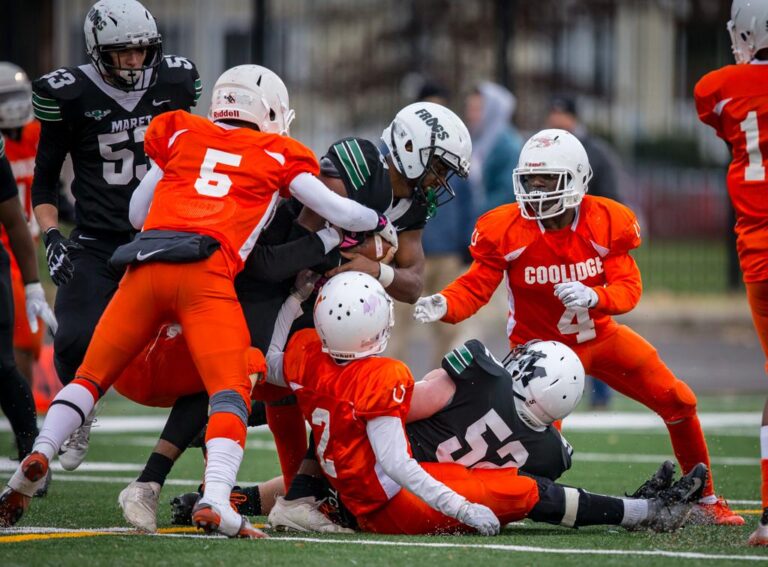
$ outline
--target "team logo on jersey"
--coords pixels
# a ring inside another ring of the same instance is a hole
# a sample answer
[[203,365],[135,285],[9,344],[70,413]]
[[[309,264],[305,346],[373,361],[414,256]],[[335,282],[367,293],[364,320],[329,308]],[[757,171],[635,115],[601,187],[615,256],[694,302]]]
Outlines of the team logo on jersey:
[[404,401],[406,394],[406,390],[405,386],[401,384],[397,387],[393,388],[393,400],[397,403],[401,403]]
[[107,109],[108,110],[100,110],[86,111],[85,114],[86,117],[95,119],[95,120],[99,121],[111,113],[111,110]]

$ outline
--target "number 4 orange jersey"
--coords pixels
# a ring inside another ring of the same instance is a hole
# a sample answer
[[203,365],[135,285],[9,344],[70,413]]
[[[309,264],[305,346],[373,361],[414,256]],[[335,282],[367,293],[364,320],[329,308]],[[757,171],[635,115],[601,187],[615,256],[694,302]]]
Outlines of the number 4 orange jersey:
[[144,143],[145,151],[165,173],[157,186],[143,230],[162,229],[193,232],[210,236],[219,241],[230,263],[239,271],[260,233],[269,220],[280,195],[289,196],[288,187],[292,180],[301,173],[317,174],[320,166],[311,150],[290,137],[264,133],[248,128],[233,128],[180,110],[161,114],[153,119],[145,135]]
[[[640,245],[640,230],[634,214],[625,206],[606,198],[585,196],[571,225],[559,230],[545,230],[538,221],[523,219],[517,204],[504,205],[485,214],[477,221],[470,248],[474,261],[469,271],[440,292],[448,299],[448,311],[443,321],[457,322],[469,317],[488,301],[502,279],[506,278],[509,306],[507,332],[513,346],[535,339],[557,340],[571,346],[607,336],[617,329],[618,325],[609,315],[630,311],[637,303],[641,294],[641,278],[636,264],[628,252]],[[566,308],[554,294],[554,287],[557,283],[579,281],[595,290],[600,300],[594,309]]]
[[766,174],[766,161],[768,157],[768,64],[752,63],[752,64],[730,65],[708,73],[696,85],[694,95],[698,114],[701,121],[715,129],[718,136],[729,145],[732,156],[727,178],[728,191],[736,212],[737,248],[745,283],[768,280],[768,178]]

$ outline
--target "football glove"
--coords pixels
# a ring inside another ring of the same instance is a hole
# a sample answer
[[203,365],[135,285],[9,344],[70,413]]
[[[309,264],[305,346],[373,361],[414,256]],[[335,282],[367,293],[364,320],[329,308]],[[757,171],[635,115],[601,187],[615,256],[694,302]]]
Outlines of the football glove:
[[598,296],[594,290],[580,282],[576,281],[557,284],[554,287],[554,293],[566,308],[584,308],[589,309],[598,304]]
[[82,246],[63,236],[58,228],[51,228],[44,234],[44,240],[46,248],[46,255],[48,267],[53,282],[57,287],[65,284],[72,279],[74,271],[74,267],[69,257],[69,253],[73,250],[82,249]]
[[420,323],[430,323],[440,320],[447,312],[447,300],[442,294],[435,294],[430,296],[420,298],[416,301],[413,314],[413,318]]
[[477,530],[480,535],[489,536],[497,535],[500,530],[500,522],[492,510],[486,506],[469,502],[462,505],[456,518],[460,522]]
[[291,293],[300,303],[302,303],[307,300],[315,289],[317,281],[319,280],[321,276],[315,272],[309,269],[301,270],[297,275]]
[[372,231],[379,234],[386,240],[397,250],[398,245],[398,239],[397,230],[388,218],[384,215],[380,214],[377,227]]
[[57,320],[52,310],[48,304],[42,286],[39,282],[34,282],[25,285],[26,309],[26,313],[31,332],[35,334],[38,330],[38,317],[41,317],[55,335],[57,328]]

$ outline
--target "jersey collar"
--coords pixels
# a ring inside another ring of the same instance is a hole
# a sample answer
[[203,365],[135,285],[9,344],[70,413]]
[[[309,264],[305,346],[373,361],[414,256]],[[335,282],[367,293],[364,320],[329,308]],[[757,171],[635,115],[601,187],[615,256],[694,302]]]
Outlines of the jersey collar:
[[[124,91],[116,88],[106,82],[98,71],[90,64],[79,65],[80,70],[101,90],[125,110],[132,113],[148,89],[132,91]],[[143,72],[154,72],[150,69]]]

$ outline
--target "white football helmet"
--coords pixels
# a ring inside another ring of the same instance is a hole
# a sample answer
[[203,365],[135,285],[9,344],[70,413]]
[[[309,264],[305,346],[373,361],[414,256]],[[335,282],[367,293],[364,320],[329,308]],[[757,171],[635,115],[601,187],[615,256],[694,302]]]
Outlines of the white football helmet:
[[[544,219],[558,216],[568,209],[577,207],[587,191],[592,172],[586,152],[580,141],[572,134],[564,130],[556,129],[545,129],[532,136],[525,144],[520,153],[518,166],[513,173],[514,192],[523,217],[529,219]],[[557,183],[553,190],[544,190],[529,183],[537,175],[556,176]]]
[[[428,205],[430,217],[437,207],[451,200],[455,195],[448,181],[454,173],[464,178],[468,175],[472,150],[471,138],[466,126],[456,114],[447,108],[438,104],[429,102],[418,102],[409,105],[399,111],[392,122],[382,133],[382,139],[389,151],[396,170],[414,184],[414,195]],[[437,187],[424,187],[422,181],[431,172],[440,180]]]
[[734,0],[731,9],[731,18],[727,24],[727,29],[731,38],[731,45],[735,60],[737,64],[749,63],[760,49],[768,48],[768,3],[762,0]]
[[33,117],[31,84],[25,72],[18,66],[9,62],[0,62],[0,129],[13,129],[20,128],[32,121]]
[[[156,21],[149,11],[136,0],[99,0],[87,13],[84,24],[86,50],[94,67],[106,80],[115,86],[126,91],[147,89],[156,79],[156,70],[162,61],[162,39],[157,29]],[[114,64],[110,53],[132,48],[146,48],[146,55],[142,66],[136,69],[121,67]]]
[[290,108],[288,90],[278,75],[263,66],[255,65],[240,65],[227,70],[218,78],[214,86],[209,116],[210,120],[232,119],[241,120],[257,125],[262,132],[288,135],[290,125],[295,117],[295,112]]
[[327,281],[320,290],[314,308],[314,320],[316,329],[322,341],[322,350],[337,359],[357,359],[381,353],[385,350],[394,323],[393,302],[382,286],[375,278],[361,272],[350,271],[338,274]]
[[563,419],[571,413],[579,403],[583,394],[585,379],[585,373],[582,363],[574,351],[562,343],[555,341],[543,341],[533,340],[514,350],[504,360],[504,366],[513,377],[513,394],[517,412],[521,419],[532,429],[540,431],[557,420]]

